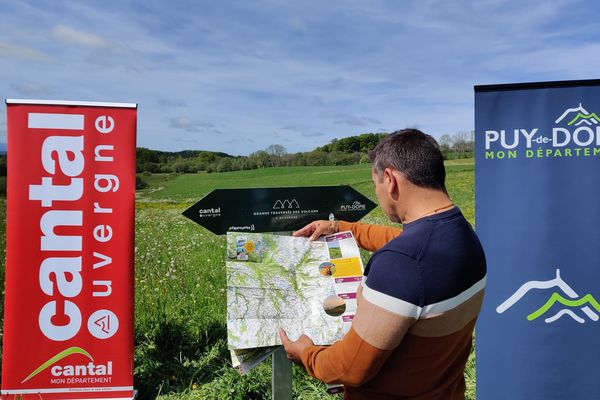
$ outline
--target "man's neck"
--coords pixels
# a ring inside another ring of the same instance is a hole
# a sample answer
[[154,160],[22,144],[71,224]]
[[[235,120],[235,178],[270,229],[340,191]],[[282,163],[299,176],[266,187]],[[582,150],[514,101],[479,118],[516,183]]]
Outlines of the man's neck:
[[419,189],[414,192],[413,195],[406,199],[406,203],[404,205],[404,211],[403,215],[401,214],[403,223],[409,223],[427,216],[450,210],[454,205],[446,193],[440,190],[428,189]]

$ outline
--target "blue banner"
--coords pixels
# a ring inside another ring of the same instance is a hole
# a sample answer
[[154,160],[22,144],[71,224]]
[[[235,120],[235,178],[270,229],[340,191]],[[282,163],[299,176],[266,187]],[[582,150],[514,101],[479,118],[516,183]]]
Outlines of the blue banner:
[[484,304],[476,329],[477,398],[482,400],[531,399],[600,399],[600,81],[574,81],[533,84],[480,86],[475,88],[476,178],[476,229],[486,252],[488,264],[488,277]]

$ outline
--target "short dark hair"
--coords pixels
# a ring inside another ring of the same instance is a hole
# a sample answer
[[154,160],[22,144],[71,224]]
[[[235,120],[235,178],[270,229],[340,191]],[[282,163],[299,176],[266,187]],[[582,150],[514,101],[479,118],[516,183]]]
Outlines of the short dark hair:
[[379,177],[386,168],[393,168],[404,174],[409,181],[418,186],[426,188],[438,189],[446,192],[445,183],[445,169],[443,161],[443,157],[438,144],[433,137],[416,129],[404,129],[392,133],[381,140],[374,149],[369,152],[369,157],[374,170]]

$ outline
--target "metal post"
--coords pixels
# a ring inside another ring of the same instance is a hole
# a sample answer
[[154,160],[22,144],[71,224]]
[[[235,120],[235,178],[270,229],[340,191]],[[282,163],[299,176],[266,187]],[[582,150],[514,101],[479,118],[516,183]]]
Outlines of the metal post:
[[272,400],[292,400],[292,362],[288,359],[283,347],[281,347],[275,351],[272,356]]

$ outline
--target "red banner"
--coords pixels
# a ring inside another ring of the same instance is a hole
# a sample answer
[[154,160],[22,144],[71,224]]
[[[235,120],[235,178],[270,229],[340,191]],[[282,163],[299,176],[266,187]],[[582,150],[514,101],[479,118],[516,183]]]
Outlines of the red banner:
[[133,395],[133,290],[136,104],[54,102],[7,100],[8,165],[7,202],[7,252],[1,398],[38,399],[74,398],[131,399]]

